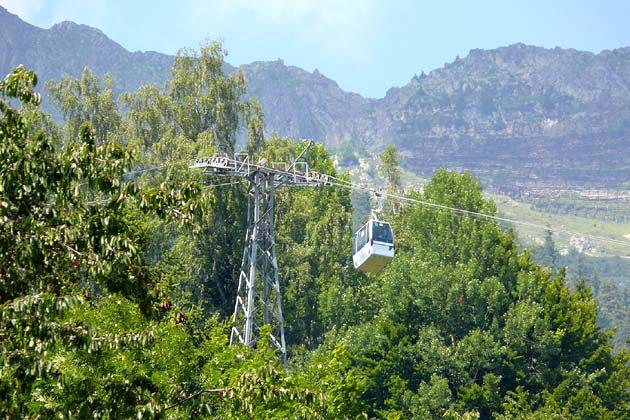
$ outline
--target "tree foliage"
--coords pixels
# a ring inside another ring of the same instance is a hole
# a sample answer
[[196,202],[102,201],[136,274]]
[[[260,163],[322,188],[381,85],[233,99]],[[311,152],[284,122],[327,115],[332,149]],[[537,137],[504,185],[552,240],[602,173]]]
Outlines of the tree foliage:
[[[160,184],[133,176],[135,144],[119,145],[108,130],[103,144],[98,143],[90,126],[84,124],[75,140],[69,131],[64,142],[49,137],[43,132],[32,135],[20,109],[12,108],[6,99],[0,100],[2,136],[2,161],[0,250],[1,262],[0,343],[2,347],[2,368],[0,377],[1,415],[8,418],[62,417],[71,418],[186,418],[201,416],[212,418],[353,418],[361,413],[361,401],[347,402],[345,395],[360,391],[360,381],[346,382],[353,370],[340,346],[333,357],[308,369],[308,374],[322,382],[309,382],[305,373],[287,376],[269,346],[260,341],[257,350],[227,345],[227,325],[197,306],[200,298],[189,295],[199,289],[186,289],[186,282],[199,275],[186,266],[190,249],[182,238],[193,244],[204,242],[195,235],[207,232],[216,215],[216,196],[203,189],[194,179],[186,179],[174,168]],[[36,105],[40,97],[31,90],[37,80],[34,73],[18,68],[0,85],[4,99],[19,98],[27,106]]]
[[[171,80],[168,85],[168,93],[172,106],[173,117],[177,131],[189,139],[196,140],[200,134],[207,133],[212,137],[217,150],[231,155],[234,151],[237,132],[241,119],[252,114],[257,118],[261,107],[240,101],[241,96],[245,93],[246,87],[244,75],[238,71],[226,77],[223,70],[225,52],[219,43],[215,42],[201,47],[199,52],[187,48],[179,51],[174,61]],[[255,137],[261,135],[257,130],[260,125],[252,121],[250,129],[251,135]]]
[[108,135],[116,134],[122,118],[118,111],[113,93],[113,79],[109,76],[105,76],[104,87],[87,66],[83,71],[80,81],[65,74],[61,81],[56,83],[51,80],[48,84],[48,89],[55,103],[61,110],[63,116],[67,123],[66,127],[68,138],[77,138],[81,125],[87,122],[94,131],[94,134],[97,144],[106,144]]
[[[242,145],[256,161],[289,162],[310,143],[276,136],[264,140],[263,111],[256,101],[241,101],[246,86],[243,74],[223,75],[225,50],[215,42],[196,51],[182,50],[175,59],[173,77],[164,90],[151,84],[113,100],[110,79],[103,84],[86,69],[80,81],[69,78],[48,85],[66,120],[63,132],[37,109],[36,74],[19,67],[0,83],[0,415],[6,418],[323,418],[451,419],[496,418],[627,418],[630,411],[630,361],[627,352],[613,353],[609,333],[596,326],[597,310],[592,291],[583,280],[569,287],[566,272],[558,267],[541,267],[517,246],[514,233],[474,213],[496,214],[496,205],[484,199],[478,179],[441,168],[421,192],[411,192],[409,197],[465,211],[414,205],[401,206],[395,214],[383,214],[396,231],[396,259],[379,275],[356,272],[351,263],[352,205],[349,190],[337,187],[277,189],[276,196],[276,238],[290,366],[288,375],[264,337],[255,348],[227,345],[245,233],[247,197],[242,181],[203,175],[187,168],[191,158],[237,150],[239,133],[249,132]],[[345,179],[322,144],[313,144],[307,156],[310,169]],[[383,152],[381,169],[394,189],[400,184],[399,156],[394,146]]]
[[[350,352],[369,377],[366,395],[374,415],[395,418],[421,418],[457,415],[477,415],[481,418],[548,415],[575,418],[621,418],[627,414],[629,390],[627,357],[625,353],[613,354],[609,335],[596,325],[597,310],[591,290],[582,282],[571,293],[562,270],[556,274],[532,262],[528,254],[519,251],[512,232],[504,233],[496,223],[469,214],[421,206],[407,206],[393,219],[397,240],[396,260],[369,286],[374,296],[368,301],[379,308],[372,321],[351,328],[342,340],[351,342]],[[435,174],[422,193],[415,193],[415,198],[450,207],[488,214],[496,212],[494,204],[483,199],[478,182],[468,174],[458,174],[442,169]]]
[[[148,320],[157,316],[159,304],[172,285],[160,281],[167,272],[161,265],[151,265],[143,251],[147,235],[146,226],[132,222],[135,212],[152,214],[178,226],[192,225],[204,201],[197,183],[188,183],[175,186],[166,183],[153,190],[141,190],[122,177],[132,164],[132,152],[114,141],[98,145],[90,127],[84,124],[77,139],[61,146],[41,132],[31,137],[19,110],[10,107],[4,98],[0,102],[2,143],[0,157],[4,164],[0,170],[1,226],[0,256],[1,337],[3,366],[1,386],[6,416],[20,417],[30,411],[36,413],[46,406],[37,406],[41,401],[30,399],[29,394],[37,393],[40,380],[61,386],[67,381],[59,353],[62,348],[91,350],[102,345],[90,325],[67,315],[76,307],[85,308],[93,295],[121,295],[135,303]],[[37,104],[39,97],[31,90],[36,82],[35,74],[19,67],[0,84],[0,90],[5,98],[17,98],[24,104]]]
[[401,186],[401,179],[400,158],[398,150],[396,146],[390,143],[385,149],[379,157],[380,161],[379,171],[381,175],[385,177],[388,187],[393,190],[398,190]]

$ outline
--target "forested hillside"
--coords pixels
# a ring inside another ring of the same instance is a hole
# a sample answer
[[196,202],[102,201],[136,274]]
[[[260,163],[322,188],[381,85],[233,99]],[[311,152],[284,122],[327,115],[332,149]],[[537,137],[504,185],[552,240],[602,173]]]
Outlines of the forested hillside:
[[[237,150],[236,140],[240,129],[248,133],[245,149],[257,160],[288,161],[307,145],[287,137],[263,136],[264,110],[256,101],[246,101],[243,73],[224,74],[224,52],[218,43],[183,51],[175,57],[166,90],[148,83],[116,100],[110,83],[86,69],[80,78],[68,77],[46,85],[64,120],[60,127],[38,107],[35,73],[19,66],[0,83],[0,349],[0,415],[5,418],[302,418],[307,419],[542,418],[617,419],[630,418],[630,354],[612,351],[611,334],[596,326],[597,307],[590,287],[583,280],[570,290],[564,271],[539,266],[517,244],[514,232],[504,232],[496,222],[461,213],[421,206],[394,206],[397,212],[381,215],[392,222],[396,236],[396,259],[379,275],[366,275],[351,268],[352,207],[349,190],[332,186],[310,189],[279,190],[276,199],[276,236],[289,356],[288,373],[264,338],[254,348],[227,345],[245,231],[247,191],[243,183],[211,178],[188,168],[193,158]],[[496,214],[496,204],[483,198],[479,180],[467,172],[460,174],[440,168],[422,190],[409,192],[409,197],[473,212]],[[319,142],[308,155],[311,169],[341,177],[324,145]],[[396,147],[382,156],[396,182]]]

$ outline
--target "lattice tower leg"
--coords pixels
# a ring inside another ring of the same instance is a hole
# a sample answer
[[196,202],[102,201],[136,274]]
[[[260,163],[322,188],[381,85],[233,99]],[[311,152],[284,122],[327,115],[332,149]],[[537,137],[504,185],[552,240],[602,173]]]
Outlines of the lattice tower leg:
[[287,366],[286,346],[285,342],[277,259],[275,249],[274,226],[274,184],[272,176],[256,172],[250,180],[248,192],[248,225],[245,242],[230,339],[230,343],[241,342],[254,347],[260,339],[261,326],[270,324],[270,343],[281,352],[283,363]]

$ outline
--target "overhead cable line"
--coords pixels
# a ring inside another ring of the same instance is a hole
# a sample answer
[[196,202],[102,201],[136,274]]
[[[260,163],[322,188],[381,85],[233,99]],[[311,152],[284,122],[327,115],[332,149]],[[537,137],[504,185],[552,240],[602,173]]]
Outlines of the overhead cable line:
[[[560,234],[561,233],[574,236],[581,236],[592,240],[630,247],[630,242],[618,239],[608,238],[576,231],[558,228],[554,228],[537,223],[487,214],[448,206],[394,194],[387,193],[388,197],[397,199],[401,201],[454,212],[460,214],[465,214],[473,217],[480,218],[538,229]],[[320,174],[328,178],[326,185],[362,192],[374,194],[378,196],[382,194],[378,188],[357,184],[342,178],[331,175]],[[134,174],[163,169],[167,165],[161,165],[130,172],[127,174]],[[237,184],[242,183],[242,181],[238,181],[229,183],[204,186],[204,189]],[[293,174],[293,172],[284,170],[274,169],[276,173],[288,175]],[[173,163],[175,164],[184,162],[190,160],[184,160]]]
[[[616,239],[603,237],[570,230],[555,228],[539,224],[526,221],[502,217],[474,211],[457,208],[403,196],[387,193],[388,197],[397,199],[401,201],[454,212],[460,214],[466,214],[474,217],[481,218],[530,227],[538,229],[550,231],[556,233],[562,233],[570,235],[577,235],[600,242],[606,242],[630,247],[630,242]],[[340,178],[329,175],[327,176],[334,181],[329,181],[329,185],[378,195],[381,194],[378,189],[361,185],[354,184]]]

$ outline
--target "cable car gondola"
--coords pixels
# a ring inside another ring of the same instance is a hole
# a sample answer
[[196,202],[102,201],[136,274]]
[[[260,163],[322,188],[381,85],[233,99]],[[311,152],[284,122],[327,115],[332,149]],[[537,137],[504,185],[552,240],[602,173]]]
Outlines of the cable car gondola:
[[395,253],[395,249],[392,229],[389,223],[378,220],[376,216],[372,213],[372,218],[360,229],[355,233],[353,243],[353,263],[355,268],[361,271],[375,273],[382,271],[385,266],[393,259]]

